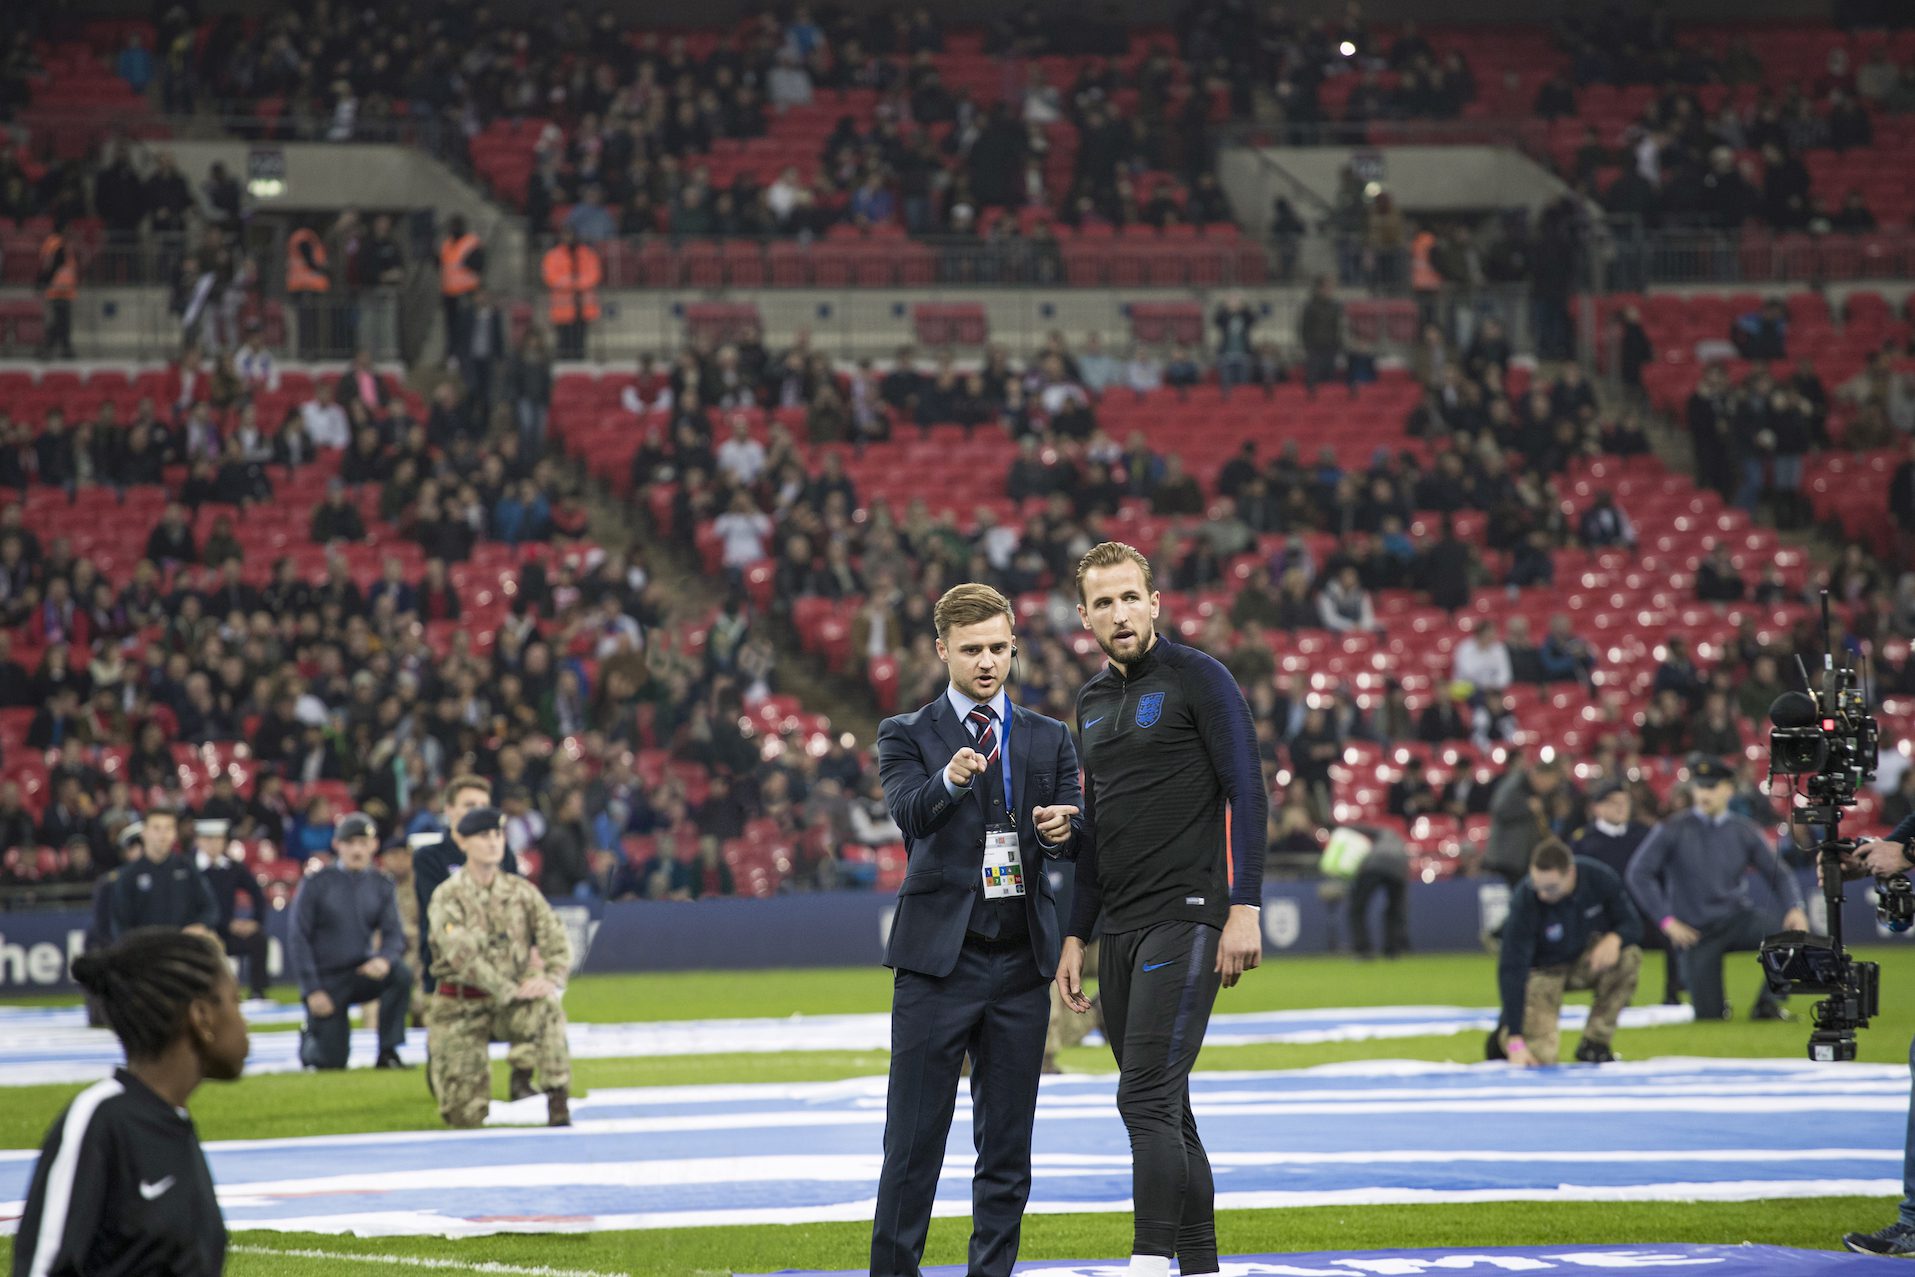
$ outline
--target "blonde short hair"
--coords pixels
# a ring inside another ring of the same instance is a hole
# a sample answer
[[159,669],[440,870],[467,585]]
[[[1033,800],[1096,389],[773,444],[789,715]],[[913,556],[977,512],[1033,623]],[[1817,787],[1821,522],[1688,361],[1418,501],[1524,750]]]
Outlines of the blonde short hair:
[[1116,566],[1128,561],[1136,564],[1142,572],[1146,594],[1155,593],[1154,573],[1148,560],[1143,553],[1127,543],[1108,541],[1094,547],[1082,556],[1076,568],[1075,581],[1080,603],[1085,601],[1084,584],[1087,573],[1094,568]]
[[965,583],[951,588],[941,596],[934,608],[934,623],[938,637],[943,640],[953,628],[977,624],[1002,614],[1015,626],[1015,613],[1009,600],[1000,592],[987,584]]
[[464,774],[453,777],[446,785],[443,796],[443,803],[448,807],[457,800],[461,793],[467,790],[478,790],[489,801],[493,792],[491,783],[483,777],[475,774]]

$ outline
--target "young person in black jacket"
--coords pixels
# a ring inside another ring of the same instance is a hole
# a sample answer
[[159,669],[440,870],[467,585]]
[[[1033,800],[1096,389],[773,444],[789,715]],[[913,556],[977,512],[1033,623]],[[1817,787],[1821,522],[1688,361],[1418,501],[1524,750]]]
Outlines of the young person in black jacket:
[[73,976],[99,1003],[127,1054],[128,1064],[80,1093],[55,1122],[42,1147],[14,1244],[13,1275],[169,1273],[184,1277],[216,1277],[222,1271],[227,1238],[212,1179],[185,1104],[205,1078],[229,1081],[239,1077],[249,1050],[248,1029],[240,1013],[237,986],[216,941],[169,927],[131,931],[111,948],[82,954],[73,964]]

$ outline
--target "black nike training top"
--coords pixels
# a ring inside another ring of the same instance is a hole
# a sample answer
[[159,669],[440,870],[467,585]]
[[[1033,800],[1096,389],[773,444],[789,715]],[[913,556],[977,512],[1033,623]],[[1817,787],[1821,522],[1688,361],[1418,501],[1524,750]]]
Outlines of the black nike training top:
[[209,1171],[190,1117],[163,1099],[123,1067],[81,1093],[55,1122],[42,1147],[14,1242],[12,1277],[219,1277],[228,1239]]
[[1267,838],[1267,803],[1252,713],[1229,670],[1207,654],[1161,635],[1126,676],[1107,664],[1079,693],[1077,715],[1086,770],[1086,834],[1080,841],[1068,934],[1088,940],[1101,912],[1103,931],[1118,933],[1173,919],[1223,926],[1230,904],[1262,905],[1261,882]]

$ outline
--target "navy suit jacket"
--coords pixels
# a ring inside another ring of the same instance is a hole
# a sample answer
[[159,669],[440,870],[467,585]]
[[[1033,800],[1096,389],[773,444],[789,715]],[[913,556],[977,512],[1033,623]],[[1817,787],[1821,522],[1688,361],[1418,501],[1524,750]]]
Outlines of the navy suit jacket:
[[[953,755],[976,742],[944,694],[920,710],[884,720],[878,732],[878,767],[888,809],[905,837],[909,859],[886,949],[885,965],[937,977],[947,976],[955,968],[976,897],[981,891],[986,825],[982,777],[954,799],[945,785],[944,771]],[[1013,704],[1008,761],[1027,891],[1024,897],[1034,953],[1040,972],[1049,979],[1055,972],[1061,942],[1054,893],[1043,863],[1047,854],[1073,860],[1086,834],[1082,816],[1072,817],[1072,837],[1054,852],[1042,849],[1032,817],[1034,807],[1059,805],[1083,808],[1081,776],[1074,744],[1064,723]]]

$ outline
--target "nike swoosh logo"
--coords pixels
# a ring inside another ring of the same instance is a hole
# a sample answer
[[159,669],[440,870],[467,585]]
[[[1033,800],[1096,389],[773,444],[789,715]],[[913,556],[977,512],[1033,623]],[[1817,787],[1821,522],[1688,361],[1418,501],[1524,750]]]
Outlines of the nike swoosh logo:
[[139,1190],[143,1198],[148,1201],[153,1201],[163,1195],[173,1187],[176,1181],[174,1176],[169,1175],[161,1180],[153,1183],[141,1181],[139,1185]]
[[1083,729],[1087,730],[1095,725],[1096,723],[1101,722],[1104,716],[1099,716],[1098,718],[1086,721],[1083,725]]
[[1177,960],[1167,960],[1156,963],[1147,963],[1143,964],[1142,969],[1145,973],[1174,964]]

